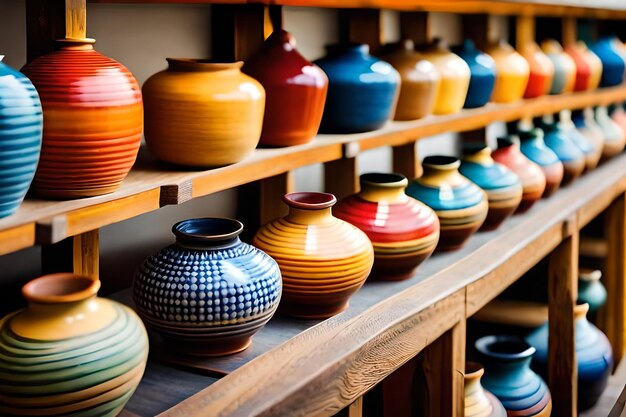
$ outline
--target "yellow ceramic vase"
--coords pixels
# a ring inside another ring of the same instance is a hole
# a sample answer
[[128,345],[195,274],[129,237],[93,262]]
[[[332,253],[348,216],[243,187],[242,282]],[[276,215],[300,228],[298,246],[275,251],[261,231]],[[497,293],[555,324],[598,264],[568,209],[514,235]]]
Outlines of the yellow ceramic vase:
[[497,76],[493,94],[492,101],[496,103],[509,103],[514,102],[522,98],[526,89],[529,78],[530,69],[528,63],[525,58],[515,51],[513,47],[505,42],[502,41],[496,44],[492,44],[486,51],[495,60],[497,69]]
[[308,192],[286,194],[282,200],[289,206],[289,214],[285,217],[272,221],[259,230],[253,240],[253,244],[276,260],[281,270],[283,281],[283,292],[279,307],[282,312],[289,315],[306,318],[322,318],[329,317],[342,311],[348,306],[348,298],[360,288],[370,273],[374,259],[374,254],[372,244],[366,235],[356,227],[332,216],[331,207],[337,202],[333,194]]
[[240,72],[242,63],[211,63],[199,60],[168,58],[169,68],[150,77],[143,86],[145,105],[145,139],[150,151],[161,160],[175,164],[200,167],[211,167],[228,165],[242,160],[254,150],[260,139],[264,112],[265,94],[263,87],[254,79]]

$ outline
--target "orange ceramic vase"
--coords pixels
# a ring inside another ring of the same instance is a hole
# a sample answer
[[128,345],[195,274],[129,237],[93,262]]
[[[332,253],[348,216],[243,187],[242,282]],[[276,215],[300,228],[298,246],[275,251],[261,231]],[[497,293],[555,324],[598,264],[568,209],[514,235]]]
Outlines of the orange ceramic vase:
[[41,98],[44,121],[43,146],[33,185],[35,192],[40,195],[55,198],[71,198],[95,196],[113,192],[119,187],[134,163],[140,146],[143,121],[143,112],[141,92],[137,81],[125,67],[95,51],[92,39],[67,39],[58,42],[58,50],[50,54],[37,58],[23,68],[23,73],[33,82]]
[[556,94],[569,93],[573,91],[576,79],[576,74],[577,68],[574,60],[567,54],[556,40],[549,39],[542,42],[542,48],[554,65],[554,76],[550,90],[550,94]]
[[148,148],[157,158],[173,164],[198,167],[214,167],[232,164],[242,160],[254,150],[260,139],[264,114],[265,92],[260,83],[240,71],[243,62],[227,63],[212,63],[201,60],[168,58],[169,68],[154,75],[147,80],[143,87],[145,102],[145,137]]
[[576,43],[565,47],[565,51],[573,60],[576,66],[576,76],[574,86],[574,91],[580,91],[593,90],[597,88],[600,82],[602,73],[602,62],[595,53],[588,49],[586,44],[581,40]]
[[542,52],[540,48],[534,41],[525,46],[521,52],[522,56],[527,60],[529,67],[529,77],[526,89],[524,94],[524,98],[533,98],[545,95],[549,92],[554,74],[554,67],[551,60]]
[[286,217],[275,220],[262,227],[254,237],[253,245],[270,255],[279,265],[283,280],[283,291],[279,310],[288,315],[305,318],[326,318],[347,309],[349,297],[361,287],[370,273],[374,259],[373,246],[366,234],[356,227],[331,215],[331,207],[336,203],[336,199],[332,194],[313,192],[298,192],[285,195],[283,200],[289,207],[289,213]]
[[528,63],[524,57],[515,51],[514,47],[503,41],[496,44],[492,44],[486,51],[496,62],[497,73],[496,82],[492,96],[492,101],[496,103],[510,103],[521,99],[525,93],[529,78],[530,71]]

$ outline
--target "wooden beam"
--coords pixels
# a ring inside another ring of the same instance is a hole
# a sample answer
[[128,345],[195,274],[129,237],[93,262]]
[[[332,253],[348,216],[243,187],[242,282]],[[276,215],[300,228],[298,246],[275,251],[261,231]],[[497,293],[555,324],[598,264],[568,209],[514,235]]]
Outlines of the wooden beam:
[[562,42],[563,46],[567,46],[572,45],[576,43],[578,39],[577,26],[577,18],[570,16],[564,16],[562,24]]
[[378,52],[383,42],[382,37],[382,26],[381,11],[378,9],[347,9],[345,10],[340,10],[339,19],[339,28],[340,40],[347,42],[351,42],[368,44],[370,48],[370,52],[374,54]]
[[417,149],[417,143],[410,143],[408,144],[392,147],[392,154],[393,168],[394,172],[400,173],[407,177],[409,180],[420,177],[422,174],[422,168]]
[[95,280],[99,280],[99,230],[97,229],[73,237],[73,272],[76,274],[90,277]]
[[26,36],[27,58],[28,63],[38,56],[46,54],[54,50],[54,40],[65,37],[65,3],[61,0],[26,0]]
[[515,37],[516,49],[521,52],[528,44],[535,41],[535,20],[534,16],[526,15],[521,15],[515,17]]
[[275,219],[286,215],[288,211],[287,207],[282,201],[282,197],[286,194],[295,191],[295,178],[292,172],[289,172],[277,175],[260,181],[260,225],[263,225]]
[[413,40],[416,45],[423,44],[429,42],[431,38],[431,34],[430,21],[427,12],[402,12],[400,15],[400,22],[401,38]]
[[66,23],[65,38],[72,39],[82,39],[86,38],[86,0],[65,0],[65,9]]
[[325,191],[333,194],[340,200],[359,191],[359,186],[357,162],[355,157],[350,158],[344,158],[324,164],[324,187]]
[[494,36],[491,32],[489,15],[485,14],[465,14],[461,16],[461,20],[463,39],[471,39],[475,44],[478,49],[484,51],[487,46]]
[[359,396],[353,403],[349,405],[348,410],[348,417],[362,417],[363,415],[363,396]]
[[211,16],[212,42],[212,55],[214,60],[229,62],[242,60],[244,61],[257,51],[264,40],[270,22],[267,16],[265,6],[261,4],[233,5],[216,4],[212,7]]
[[411,417],[416,414],[416,410],[413,410],[414,401],[413,394],[413,386],[414,376],[417,365],[417,359],[412,359],[406,363],[382,381],[383,407],[383,417]]

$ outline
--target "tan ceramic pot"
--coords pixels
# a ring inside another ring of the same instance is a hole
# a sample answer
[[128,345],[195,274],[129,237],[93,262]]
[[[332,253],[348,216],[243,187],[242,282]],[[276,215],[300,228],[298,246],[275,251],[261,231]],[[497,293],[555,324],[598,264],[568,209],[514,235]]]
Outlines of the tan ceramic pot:
[[166,162],[187,166],[208,167],[222,166],[238,162],[250,154],[259,142],[264,114],[265,92],[260,83],[239,71],[243,63],[211,63],[199,60],[168,58],[169,68],[154,75],[145,82],[143,89],[145,104],[145,137],[149,150],[160,159]]
[[496,61],[497,73],[496,82],[492,96],[492,101],[496,103],[508,103],[520,100],[523,96],[527,86],[530,70],[528,63],[524,57],[517,52],[512,46],[502,40],[500,43],[490,45],[486,51]]
[[543,51],[545,52],[552,62],[554,66],[554,76],[550,90],[550,94],[554,94],[569,93],[573,91],[575,86],[577,69],[576,64],[572,57],[566,53],[564,51],[561,45],[555,40],[548,39],[542,42],[541,46]]

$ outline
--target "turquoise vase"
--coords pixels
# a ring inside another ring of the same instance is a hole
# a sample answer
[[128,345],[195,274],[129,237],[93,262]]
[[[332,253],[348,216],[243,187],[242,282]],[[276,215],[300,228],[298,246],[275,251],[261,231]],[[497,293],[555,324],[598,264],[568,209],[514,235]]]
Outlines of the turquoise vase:
[[520,139],[520,150],[527,158],[538,165],[544,173],[546,178],[546,187],[542,197],[549,197],[557,191],[563,179],[564,173],[563,165],[556,154],[551,149],[547,147],[544,141],[544,132],[538,128],[527,130],[519,130],[518,135]]
[[584,154],[558,122],[542,120],[538,125],[544,132],[544,141],[547,146],[554,151],[563,165],[564,169],[564,176],[562,185],[567,185],[582,174],[586,165]]
[[488,103],[490,99],[495,85],[496,77],[496,63],[490,56],[477,49],[473,41],[466,39],[462,46],[452,48],[452,51],[462,58],[468,65],[471,73],[469,87],[463,108],[472,108],[481,107]]
[[601,281],[602,273],[600,270],[583,269],[579,269],[578,290],[578,298],[577,302],[580,304],[588,303],[589,307],[589,315],[596,313],[606,302],[607,298],[607,291]]

